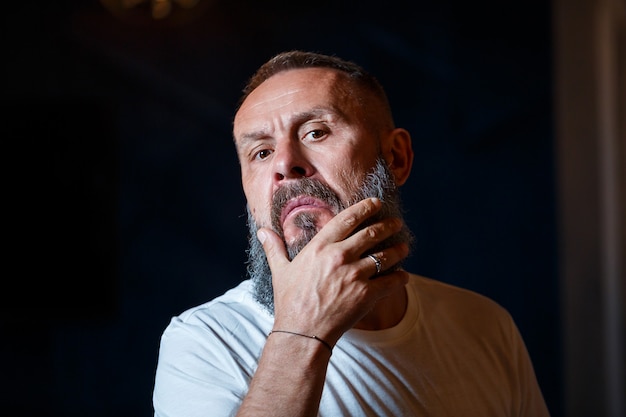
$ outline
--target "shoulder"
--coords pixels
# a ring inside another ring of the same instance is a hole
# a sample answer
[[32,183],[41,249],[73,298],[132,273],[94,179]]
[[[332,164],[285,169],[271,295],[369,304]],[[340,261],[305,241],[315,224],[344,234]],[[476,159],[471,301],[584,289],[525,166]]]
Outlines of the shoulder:
[[419,322],[422,330],[445,340],[452,337],[452,343],[458,343],[461,339],[466,346],[481,346],[486,343],[490,345],[492,350],[498,352],[504,359],[523,351],[523,343],[522,338],[512,316],[505,308],[495,301],[474,291],[425,277],[413,275],[410,284],[419,303]]
[[485,308],[505,311],[503,307],[490,298],[472,290],[461,287],[441,281],[411,273],[410,285],[423,296],[428,295],[430,300],[440,303],[448,303],[462,301],[473,306],[484,306]]
[[245,339],[253,335],[255,339],[262,338],[270,329],[272,317],[254,299],[250,289],[251,285],[250,281],[246,280],[230,290],[208,302],[191,308],[173,317],[163,333],[162,342],[168,339],[174,339],[179,343],[184,340],[206,343],[210,340],[221,343],[229,341],[234,344],[236,339]]
[[465,326],[471,327],[497,324],[503,330],[512,325],[512,319],[508,311],[493,299],[471,290],[433,279],[412,274],[410,284],[418,299],[421,312],[432,317],[444,317],[458,322]]
[[251,287],[252,285],[250,280],[245,280],[235,287],[230,289],[223,294],[205,303],[195,306],[184,311],[174,318],[183,322],[192,324],[207,323],[204,321],[216,316],[221,320],[232,315],[256,315],[263,310],[259,304],[253,298]]

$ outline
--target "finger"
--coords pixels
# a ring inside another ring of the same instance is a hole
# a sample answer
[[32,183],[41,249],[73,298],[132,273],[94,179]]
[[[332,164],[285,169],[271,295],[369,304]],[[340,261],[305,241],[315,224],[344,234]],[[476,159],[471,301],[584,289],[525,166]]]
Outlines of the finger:
[[336,215],[326,226],[322,228],[318,234],[318,240],[323,240],[331,242],[337,242],[342,240],[349,236],[361,223],[379,211],[381,207],[381,201],[377,198],[367,198],[347,208]]
[[364,256],[361,262],[362,266],[369,274],[369,278],[376,278],[382,274],[386,274],[386,271],[392,272],[393,267],[399,264],[409,253],[409,246],[405,243],[400,243],[384,250],[370,254]]
[[289,262],[287,252],[284,243],[277,233],[267,228],[260,228],[257,232],[257,237],[262,245],[271,270],[273,271],[279,266]]
[[382,265],[383,259],[381,256],[379,256],[372,254],[370,254],[365,257],[370,259],[374,262],[375,270],[373,275],[375,276],[380,274],[381,273],[383,269]]
[[358,231],[344,241],[346,248],[353,256],[361,257],[362,254],[386,239],[399,232],[402,228],[403,224],[402,220],[395,218],[385,218]]

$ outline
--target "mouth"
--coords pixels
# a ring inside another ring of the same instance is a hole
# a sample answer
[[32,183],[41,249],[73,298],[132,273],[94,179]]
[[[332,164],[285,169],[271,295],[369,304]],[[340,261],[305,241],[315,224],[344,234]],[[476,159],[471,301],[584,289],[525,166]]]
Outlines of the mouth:
[[333,211],[329,205],[323,201],[317,198],[309,196],[300,196],[290,200],[285,205],[281,211],[280,223],[283,228],[286,221],[290,218],[294,216],[299,212],[304,210],[319,209],[323,209]]

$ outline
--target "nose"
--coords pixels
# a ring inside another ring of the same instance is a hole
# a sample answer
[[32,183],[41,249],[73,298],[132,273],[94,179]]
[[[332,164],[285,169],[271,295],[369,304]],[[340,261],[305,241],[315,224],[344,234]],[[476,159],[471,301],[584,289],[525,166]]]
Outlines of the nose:
[[289,140],[282,143],[275,148],[273,162],[274,160],[274,180],[278,182],[291,179],[298,179],[311,176],[314,173],[313,166],[307,158],[306,152],[299,140]]

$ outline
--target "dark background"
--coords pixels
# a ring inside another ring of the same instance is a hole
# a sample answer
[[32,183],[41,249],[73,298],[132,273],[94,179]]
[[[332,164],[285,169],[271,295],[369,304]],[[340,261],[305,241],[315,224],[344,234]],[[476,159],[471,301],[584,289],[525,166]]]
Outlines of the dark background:
[[447,0],[422,4],[392,0],[377,3],[323,0],[316,2],[203,0],[190,11],[174,5],[173,13],[161,22],[150,18],[147,3],[127,11],[94,1],[25,2],[3,6],[2,67],[4,262],[0,325],[0,406],[6,416],[150,416],[152,388],[160,335],[172,315],[213,298],[245,278],[245,206],[230,129],[234,107],[247,77],[272,54],[288,49],[316,50],[354,60],[373,72],[386,87],[399,125],[412,132],[415,158],[412,176],[402,190],[409,223],[418,240],[408,270],[478,291],[496,300],[511,312],[527,344],[541,386],[553,417],[562,415],[561,339],[556,237],[550,3],[541,1],[513,2]]

